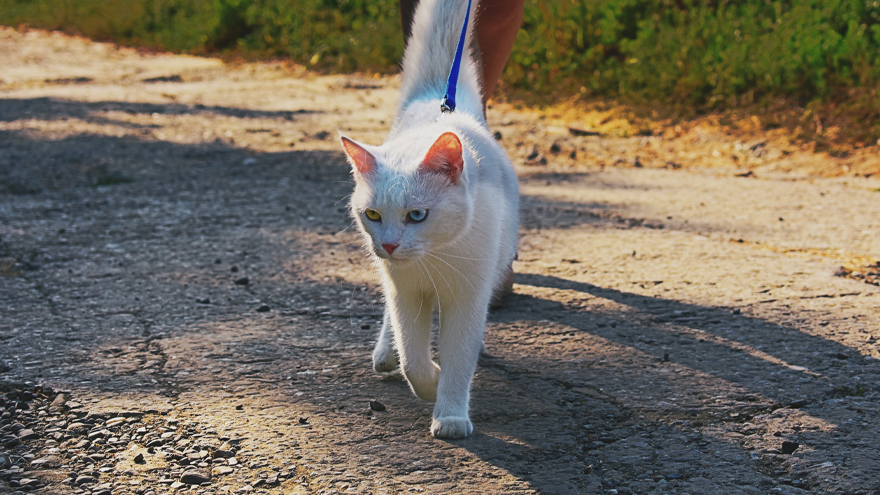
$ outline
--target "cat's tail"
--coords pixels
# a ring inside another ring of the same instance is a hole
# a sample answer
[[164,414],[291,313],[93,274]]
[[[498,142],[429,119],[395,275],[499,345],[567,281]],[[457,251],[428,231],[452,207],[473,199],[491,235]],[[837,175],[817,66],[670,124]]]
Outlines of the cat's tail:
[[[468,0],[419,0],[414,17],[412,35],[404,54],[399,111],[415,101],[436,98],[439,111],[440,100],[444,97],[446,84],[452,64],[468,5]],[[479,70],[473,59],[471,48],[478,0],[473,0],[456,95],[457,108],[482,118],[482,103]]]

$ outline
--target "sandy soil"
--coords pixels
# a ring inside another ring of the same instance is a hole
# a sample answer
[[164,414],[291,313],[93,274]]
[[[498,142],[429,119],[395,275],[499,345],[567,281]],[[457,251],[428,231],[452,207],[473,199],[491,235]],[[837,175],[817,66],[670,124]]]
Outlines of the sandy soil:
[[[568,123],[498,105],[490,110],[490,120],[518,168],[524,201],[515,294],[492,315],[471,397],[475,434],[465,441],[439,441],[429,435],[431,405],[415,399],[398,373],[382,377],[371,370],[370,355],[381,314],[381,295],[348,221],[345,204],[353,184],[335,138],[337,129],[365,142],[380,142],[391,122],[397,93],[395,78],[319,77],[283,64],[226,65],[215,59],[148,54],[49,33],[0,30],[0,387],[6,393],[0,454],[0,490],[48,493],[370,493],[867,494],[880,492],[880,287],[866,282],[880,256],[880,179],[850,175],[831,179],[810,175],[810,161],[829,157],[741,142],[720,132],[697,137],[697,128],[636,137],[571,136]],[[201,486],[179,481],[193,466],[209,474]],[[722,163],[720,152],[743,155]]]

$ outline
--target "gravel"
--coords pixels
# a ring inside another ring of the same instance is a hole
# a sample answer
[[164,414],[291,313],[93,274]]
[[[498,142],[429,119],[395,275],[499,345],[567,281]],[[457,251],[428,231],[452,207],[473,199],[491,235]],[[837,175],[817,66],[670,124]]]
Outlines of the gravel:
[[[4,482],[9,489],[17,488],[38,489],[46,486],[51,474],[60,470],[70,474],[61,484],[88,490],[94,495],[115,493],[112,486],[103,486],[105,477],[111,481],[119,477],[111,475],[127,462],[151,468],[148,476],[142,477],[138,471],[129,470],[135,493],[141,495],[161,490],[163,486],[210,485],[216,482],[235,483],[230,477],[252,476],[250,483],[275,484],[286,477],[277,472],[248,474],[250,470],[242,466],[255,463],[236,446],[241,440],[217,435],[214,431],[193,422],[183,423],[160,414],[137,411],[120,411],[109,414],[90,411],[80,403],[71,400],[70,392],[57,392],[50,387],[7,381],[0,382],[5,418],[0,421],[8,451],[0,453],[0,493]],[[227,465],[210,468],[211,459],[223,460]],[[8,433],[17,431],[17,437]]]

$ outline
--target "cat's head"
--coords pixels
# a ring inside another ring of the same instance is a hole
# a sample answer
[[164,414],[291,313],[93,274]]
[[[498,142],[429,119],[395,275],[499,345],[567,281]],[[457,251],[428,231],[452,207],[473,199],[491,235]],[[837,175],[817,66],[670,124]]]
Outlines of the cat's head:
[[414,260],[457,239],[471,222],[472,205],[468,198],[468,188],[465,170],[465,155],[461,140],[453,132],[445,132],[431,143],[387,143],[379,148],[358,143],[343,136],[340,141],[352,167],[356,185],[351,200],[351,212],[373,253],[380,258],[397,262]]

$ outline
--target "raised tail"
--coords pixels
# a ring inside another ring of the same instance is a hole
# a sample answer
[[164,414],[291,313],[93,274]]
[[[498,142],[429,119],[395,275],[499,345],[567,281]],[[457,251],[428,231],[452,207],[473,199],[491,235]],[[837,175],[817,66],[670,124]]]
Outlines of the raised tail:
[[[398,113],[413,102],[430,99],[437,101],[438,109],[445,93],[446,85],[461,32],[468,4],[468,0],[420,0],[414,16],[412,34],[404,54],[400,100]],[[482,103],[479,73],[471,52],[473,29],[478,1],[473,0],[456,93],[457,109],[482,117]]]

